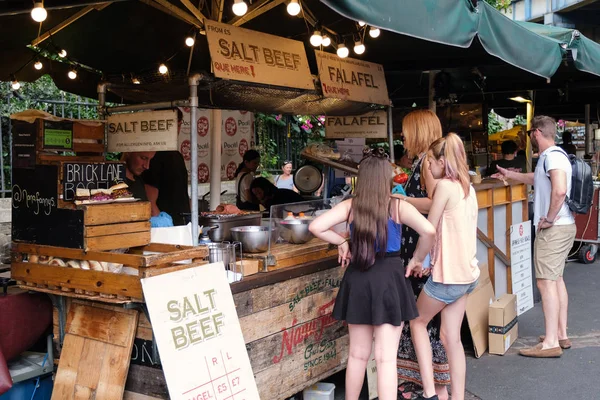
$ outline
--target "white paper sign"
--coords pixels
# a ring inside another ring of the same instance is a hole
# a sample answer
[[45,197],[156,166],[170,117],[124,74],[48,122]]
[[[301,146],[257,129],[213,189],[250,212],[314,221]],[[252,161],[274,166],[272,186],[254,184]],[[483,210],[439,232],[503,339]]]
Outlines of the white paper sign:
[[141,280],[170,396],[174,400],[206,399],[215,400],[260,400],[236,311],[232,295],[223,264],[219,262],[148,278]]
[[156,111],[116,114],[108,116],[108,152],[140,152],[177,150],[178,122],[177,114],[175,110],[166,110],[164,111]]
[[533,307],[532,269],[531,248],[531,221],[526,221],[511,226],[510,235],[510,249],[511,267],[512,293],[517,296],[517,315],[521,315]]
[[[339,141],[335,141],[337,146],[340,154],[349,154],[353,161],[360,162],[363,156],[363,150],[365,146],[366,142],[366,138],[350,138]],[[349,177],[353,175],[343,171],[340,171],[336,169],[335,172],[335,178]]]

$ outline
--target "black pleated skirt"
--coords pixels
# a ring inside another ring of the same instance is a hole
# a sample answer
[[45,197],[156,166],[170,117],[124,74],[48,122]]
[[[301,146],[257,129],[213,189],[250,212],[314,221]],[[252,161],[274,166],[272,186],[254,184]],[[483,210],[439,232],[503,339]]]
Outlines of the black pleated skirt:
[[390,324],[396,326],[400,326],[402,322],[410,321],[418,316],[415,298],[410,282],[405,276],[405,269],[401,258],[395,254],[382,258],[378,258],[373,266],[364,272],[351,264],[347,269],[342,280],[337,296],[332,316],[338,320],[343,320],[350,324],[360,324],[375,325]]

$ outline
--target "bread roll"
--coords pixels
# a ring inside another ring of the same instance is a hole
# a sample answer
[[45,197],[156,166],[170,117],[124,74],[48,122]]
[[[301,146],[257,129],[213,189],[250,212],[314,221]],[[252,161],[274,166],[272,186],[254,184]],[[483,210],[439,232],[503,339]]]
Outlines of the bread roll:
[[80,263],[78,260],[70,260],[67,262],[67,266],[71,268],[79,269],[81,268]]
[[129,186],[125,183],[124,182],[114,185],[108,189],[112,191],[120,189],[127,189],[128,187]]
[[90,270],[90,266],[89,262],[85,260],[81,260],[80,263],[80,265],[81,269],[88,270]]
[[28,262],[33,263],[38,263],[39,261],[39,260],[38,256],[34,254],[30,254],[29,256],[28,254]]
[[91,270],[98,271],[104,271],[104,270],[100,262],[94,261],[89,261],[90,267]]
[[38,258],[38,263],[43,264],[48,264],[55,258],[51,256],[39,255]]
[[48,264],[54,266],[66,267],[67,265],[62,259],[58,258],[52,258],[54,259],[50,260]]

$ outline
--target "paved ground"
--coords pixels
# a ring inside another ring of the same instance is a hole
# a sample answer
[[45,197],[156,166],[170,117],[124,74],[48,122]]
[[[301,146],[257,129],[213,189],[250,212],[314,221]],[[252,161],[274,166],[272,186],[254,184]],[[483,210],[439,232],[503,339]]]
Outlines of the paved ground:
[[[600,261],[594,264],[588,265],[569,263],[565,273],[570,302],[569,335],[573,342],[573,348],[566,351],[560,359],[530,359],[518,355],[519,349],[536,343],[538,335],[543,333],[543,316],[541,303],[536,303],[534,308],[519,317],[519,338],[505,356],[498,356],[485,354],[479,359],[475,359],[471,352],[467,351],[467,400],[526,399],[538,400],[587,399],[600,399]],[[327,380],[336,383],[335,400],[344,400],[343,372]]]

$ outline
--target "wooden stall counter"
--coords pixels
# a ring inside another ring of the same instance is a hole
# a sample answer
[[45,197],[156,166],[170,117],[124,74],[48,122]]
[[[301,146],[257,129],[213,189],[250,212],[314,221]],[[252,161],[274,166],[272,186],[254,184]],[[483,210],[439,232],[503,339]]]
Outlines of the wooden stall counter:
[[509,293],[518,294],[521,305],[530,300],[523,297],[529,295],[532,281],[530,272],[512,269],[515,260],[511,260],[511,226],[528,221],[528,189],[526,184],[511,180],[505,181],[487,178],[480,183],[473,185],[476,190],[479,210],[478,219],[478,238],[477,257],[481,265],[487,262],[496,297]]

